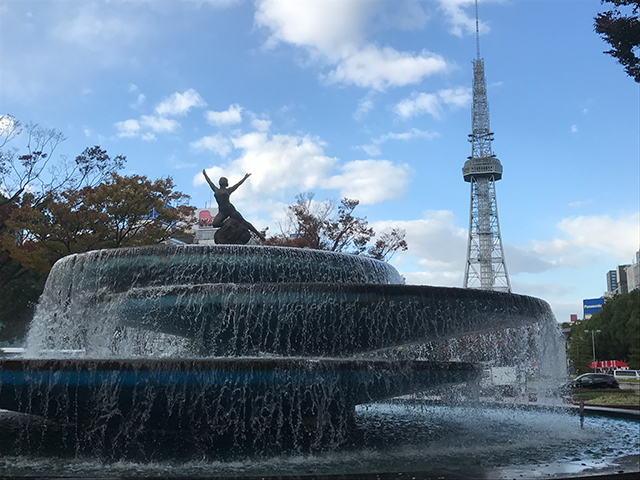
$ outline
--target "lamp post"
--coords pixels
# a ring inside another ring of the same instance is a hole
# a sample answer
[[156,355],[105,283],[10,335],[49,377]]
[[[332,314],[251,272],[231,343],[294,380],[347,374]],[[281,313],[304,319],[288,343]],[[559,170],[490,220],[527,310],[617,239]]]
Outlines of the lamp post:
[[595,341],[594,334],[597,333],[601,333],[601,330],[585,330],[585,333],[591,333],[592,339],[593,359],[593,367],[594,373],[596,370],[596,360]]

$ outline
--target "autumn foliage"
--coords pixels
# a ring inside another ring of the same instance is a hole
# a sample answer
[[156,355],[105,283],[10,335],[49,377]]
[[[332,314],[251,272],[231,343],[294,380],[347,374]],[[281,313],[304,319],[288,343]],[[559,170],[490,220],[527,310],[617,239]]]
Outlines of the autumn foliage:
[[174,236],[186,235],[193,209],[185,204],[189,197],[174,190],[173,181],[169,178],[152,181],[143,176],[121,176],[113,172],[108,179],[95,187],[87,186],[81,189],[52,192],[45,201],[35,202],[31,195],[25,193],[18,208],[15,208],[6,222],[7,230],[2,237],[2,246],[12,257],[27,268],[48,272],[54,262],[66,255],[104,248],[115,248],[155,244]]
[[407,247],[404,230],[400,229],[387,230],[376,236],[374,229],[370,227],[366,219],[354,215],[354,210],[359,204],[358,200],[343,198],[337,207],[333,201],[315,202],[313,193],[298,194],[296,203],[287,207],[287,219],[285,224],[281,226],[282,233],[267,238],[266,244],[273,245],[325,250],[355,254],[363,254],[381,260],[388,260],[397,250],[406,251]]

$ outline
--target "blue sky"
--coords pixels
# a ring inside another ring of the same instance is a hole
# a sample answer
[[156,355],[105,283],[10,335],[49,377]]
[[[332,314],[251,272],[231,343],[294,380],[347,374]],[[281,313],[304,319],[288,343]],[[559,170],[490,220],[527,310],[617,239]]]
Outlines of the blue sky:
[[[0,0],[0,113],[62,131],[67,138],[56,153],[74,157],[88,146],[99,145],[112,155],[123,154],[128,160],[124,174],[140,174],[155,178],[170,176],[199,209],[214,199],[200,173],[206,167],[214,179],[223,174],[233,183],[249,171],[253,175],[232,197],[235,206],[256,226],[278,234],[285,208],[300,191],[313,191],[318,201],[348,197],[362,201],[356,212],[380,231],[391,225],[405,228],[410,249],[391,261],[410,283],[461,287],[465,263],[470,193],[460,170],[470,153],[472,62],[476,54],[474,0],[132,0],[88,1]],[[639,247],[639,87],[605,51],[608,47],[593,30],[593,17],[606,8],[597,0],[481,0],[479,4],[481,54],[485,63],[494,151],[505,169],[496,189],[502,238],[513,291],[547,299],[560,322],[581,311],[582,298],[598,297],[606,290],[605,273],[619,264],[630,263]]]

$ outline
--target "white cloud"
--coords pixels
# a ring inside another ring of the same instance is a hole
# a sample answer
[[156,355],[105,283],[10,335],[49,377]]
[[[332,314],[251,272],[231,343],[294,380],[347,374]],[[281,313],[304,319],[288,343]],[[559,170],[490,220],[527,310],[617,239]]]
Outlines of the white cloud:
[[415,138],[419,138],[432,139],[438,137],[439,133],[435,132],[423,131],[416,128],[413,128],[406,132],[397,133],[391,132],[371,140],[371,144],[359,146],[359,148],[363,150],[371,156],[376,156],[381,154],[380,145],[390,140],[399,140],[406,141]]
[[197,151],[201,151],[206,150],[211,151],[225,158],[232,150],[233,146],[231,141],[220,134],[217,134],[212,136],[206,136],[190,144],[191,148]]
[[438,97],[448,106],[455,108],[466,108],[471,104],[472,96],[472,90],[467,87],[455,87],[457,88],[438,90]]
[[[434,211],[430,210],[424,212],[422,219],[409,221],[389,221],[373,222],[372,227],[377,231],[382,231],[388,228],[400,228],[405,230],[408,251],[396,254],[392,262],[405,278],[409,284],[425,284],[445,286],[461,286],[464,269],[467,233],[464,229],[455,226],[455,217],[451,211]],[[422,270],[418,271],[413,270],[405,271],[402,267],[413,263],[418,265]]]
[[529,246],[505,246],[505,254],[510,273],[515,274],[524,272],[537,273],[565,267],[573,269],[593,264],[603,259],[608,259],[612,262],[628,262],[640,248],[640,214],[633,214],[615,219],[607,215],[595,216],[581,216],[563,219],[557,225],[563,236],[547,241],[534,240]]
[[373,204],[386,200],[402,198],[405,194],[408,186],[410,169],[407,164],[397,165],[387,160],[358,160],[347,163],[341,167],[342,174],[333,176],[325,183],[326,187],[340,189],[340,196],[359,200],[361,204]]
[[593,201],[592,199],[588,199],[586,200],[577,200],[569,203],[568,205],[575,208],[578,207],[583,207],[589,205],[593,203]]
[[368,112],[372,110],[374,106],[373,100],[368,96],[359,100],[357,108],[352,117],[358,121],[363,119],[368,113]]
[[166,133],[175,131],[180,125],[176,120],[164,118],[163,117],[142,115],[140,118],[140,124],[143,128],[145,127],[157,133]]
[[[339,167],[337,159],[324,155],[324,142],[313,136],[273,135],[263,132],[255,132],[236,136],[231,139],[233,146],[241,151],[240,156],[221,166],[216,166],[206,169],[213,179],[222,175],[227,176],[232,184],[248,172],[252,174],[249,181],[233,195],[242,211],[250,213],[258,211],[266,212],[269,205],[276,205],[281,208],[281,200],[285,195],[312,190],[329,189],[339,189],[341,196],[357,199],[364,204],[373,203],[402,196],[405,192],[409,176],[409,168],[405,165],[397,166],[388,161],[377,161],[371,160],[350,162]],[[194,177],[193,183],[197,186],[204,183],[203,175],[199,174]],[[200,147],[209,146],[213,149],[214,142],[210,140],[205,141],[201,139]],[[341,172],[336,175],[330,175],[337,166]]]
[[169,133],[174,131],[181,126],[176,120],[155,116],[142,115],[139,120],[131,119],[119,122],[115,124],[119,137],[136,137],[140,136],[145,140],[150,140],[155,139],[155,133]]
[[96,3],[85,3],[80,9],[77,14],[67,17],[52,29],[52,35],[57,39],[67,43],[75,45],[94,52],[104,52],[109,50],[115,45],[125,45],[135,40],[142,32],[133,23],[126,21],[120,15],[110,15],[105,11],[100,10]]
[[139,93],[137,97],[136,101],[130,104],[131,108],[136,109],[140,108],[144,103],[146,99],[145,95],[141,93]]
[[[464,9],[469,7],[470,11],[475,4],[475,0],[438,0],[441,9],[447,18],[450,25],[450,30],[454,35],[459,36],[475,32],[476,27],[475,18],[475,10],[472,10],[470,15]],[[488,33],[489,27],[481,21],[479,21],[479,29],[480,33]]]
[[280,42],[288,43],[313,50],[334,60],[338,59],[341,55],[340,51],[344,46],[359,43],[363,40],[363,27],[373,11],[367,7],[376,2],[364,0],[337,1],[311,0],[303,2],[286,0],[258,0],[255,16],[255,21],[258,26],[267,27],[272,31],[267,46],[271,47]]
[[[554,311],[557,304],[564,316],[568,307],[562,307],[562,297],[574,293],[570,287],[550,283],[544,272],[562,269],[572,276],[578,271],[603,260],[612,264],[629,263],[639,248],[640,238],[639,228],[640,214],[633,214],[614,219],[608,216],[575,217],[562,220],[558,226],[565,236],[548,241],[534,241],[528,246],[505,245],[505,255],[514,290],[520,293],[554,299]],[[388,221],[371,223],[375,230],[379,231],[393,227],[405,229],[409,249],[395,257],[393,262],[409,283],[429,284],[461,287],[466,253],[467,230],[455,226],[455,219],[451,211],[427,211],[422,219],[411,221]],[[418,269],[403,271],[403,266],[418,265]],[[572,304],[570,313],[576,313],[576,306]]]
[[[582,216],[564,219],[558,224],[559,228],[569,236],[568,242],[572,248],[579,247],[598,249],[617,259],[630,259],[639,248],[640,242],[640,214],[637,213],[613,220],[609,215],[593,216]],[[543,246],[539,243],[538,247]]]
[[385,142],[389,140],[409,140],[415,138],[421,138],[432,139],[437,137],[440,135],[436,132],[432,132],[420,130],[416,128],[409,129],[409,131],[398,133],[391,132],[380,137],[374,143],[381,143]]
[[238,4],[245,0],[182,0],[184,1],[194,3],[201,4],[205,3],[211,6],[218,8],[223,8]]
[[4,135],[8,132],[14,130],[16,126],[16,119],[10,115],[6,115],[0,114],[0,134]]
[[260,132],[268,132],[271,126],[271,121],[267,119],[262,119],[254,118],[251,123],[254,129]]
[[175,93],[156,106],[155,110],[156,114],[161,116],[168,115],[185,115],[193,107],[202,107],[206,106],[206,102],[202,98],[194,89],[190,89],[182,93]]
[[171,168],[178,170],[191,169],[195,168],[198,164],[191,162],[187,162],[183,160],[178,158],[174,155],[171,155],[168,160],[168,163]]
[[118,137],[134,137],[140,133],[141,127],[139,120],[130,119],[125,121],[117,122],[115,125],[118,132]]
[[472,95],[471,89],[466,87],[458,87],[453,89],[447,89],[441,90],[436,93],[414,93],[410,97],[399,102],[394,108],[394,112],[403,119],[407,119],[417,115],[427,113],[431,115],[435,118],[440,118],[444,106],[454,109],[466,107],[471,103]]
[[403,52],[399,52],[391,47],[380,48],[371,44],[367,46],[341,59],[335,70],[331,71],[325,78],[328,83],[336,83],[351,84],[363,88],[372,88],[376,90],[384,90],[390,87],[397,87],[418,83],[426,76],[446,71],[448,64],[441,56],[424,51],[419,54]]
[[382,155],[382,152],[379,146],[374,143],[372,144],[362,145],[357,148],[361,149],[370,156],[378,156]]
[[226,111],[209,111],[205,113],[205,117],[210,124],[218,126],[239,123],[242,121],[242,117],[241,113],[243,108],[236,104],[232,104]]
[[[230,175],[240,177],[247,172],[252,173],[250,188],[245,190],[245,194],[250,190],[265,197],[272,196],[283,197],[285,190],[304,191],[318,188],[336,162],[335,158],[325,156],[323,149],[324,143],[312,136],[269,135],[263,132],[255,132],[236,137],[232,139],[233,146],[242,151],[242,155],[226,166],[224,171]],[[200,175],[193,179],[196,185],[203,183],[204,179]]]
[[[416,83],[430,75],[443,72],[448,68],[448,64],[441,56],[425,51],[419,53],[398,51],[390,46],[379,47],[367,40],[367,26],[375,19],[377,28],[412,28],[423,25],[426,18],[419,4],[414,1],[394,2],[393,9],[388,8],[388,4],[379,0],[361,0],[339,1],[313,0],[302,2],[286,0],[258,0],[254,23],[270,30],[270,37],[265,46],[274,48],[280,41],[305,49],[311,60],[336,67],[322,78],[329,83],[341,83],[379,90]],[[391,10],[395,15],[388,15]]]
[[575,124],[571,126],[571,131],[572,133],[576,133],[578,132],[578,128]]
[[[175,131],[180,127],[180,123],[173,119],[166,118],[166,115],[186,115],[191,108],[205,106],[206,104],[200,95],[194,89],[190,89],[181,94],[177,92],[163,100],[156,106],[154,115],[143,115],[138,119],[131,119],[119,122],[115,124],[119,137],[139,137],[146,141],[155,139],[155,133],[170,133]],[[132,94],[138,92],[138,87],[131,83],[129,90]],[[145,101],[144,95],[138,94],[138,105]]]
[[440,103],[436,94],[419,93],[421,94],[415,94],[409,99],[405,99],[398,103],[394,108],[394,112],[401,117],[405,119],[423,113],[430,113],[433,117],[438,118],[440,114]]

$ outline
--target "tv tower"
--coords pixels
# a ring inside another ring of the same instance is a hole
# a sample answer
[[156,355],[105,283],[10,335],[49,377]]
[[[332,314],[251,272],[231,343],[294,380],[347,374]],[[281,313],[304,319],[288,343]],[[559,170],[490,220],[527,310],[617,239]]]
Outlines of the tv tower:
[[472,129],[469,139],[472,145],[472,152],[462,169],[464,180],[471,183],[470,217],[467,256],[463,287],[512,292],[504,256],[499,226],[495,182],[501,179],[503,169],[500,162],[492,152],[491,143],[493,136],[489,126],[489,113],[486,90],[486,82],[484,72],[484,62],[480,57],[478,14],[478,8],[476,0],[476,45],[477,55],[473,65],[474,76],[473,82]]

